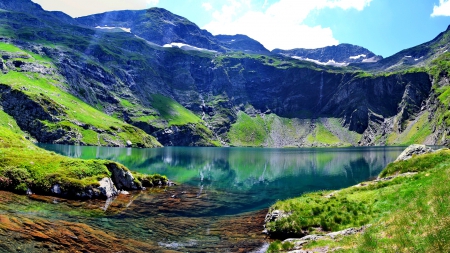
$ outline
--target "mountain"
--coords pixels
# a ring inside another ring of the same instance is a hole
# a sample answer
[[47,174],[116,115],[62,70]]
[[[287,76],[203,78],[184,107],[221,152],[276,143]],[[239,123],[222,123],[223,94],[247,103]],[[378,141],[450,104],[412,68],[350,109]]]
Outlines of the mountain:
[[[22,130],[27,132],[29,138],[42,142],[71,144],[121,146],[131,145],[144,147],[164,145],[189,146],[248,146],[281,147],[370,145],[404,145],[412,142],[438,144],[447,143],[446,91],[449,84],[445,83],[447,55],[432,53],[427,68],[405,68],[401,71],[393,71],[378,63],[350,63],[349,67],[343,68],[299,60],[300,56],[270,53],[258,42],[244,35],[225,35],[213,36],[186,19],[162,9],[154,8],[148,10],[111,12],[73,19],[61,13],[48,12],[26,0],[19,0],[31,8],[18,11],[13,1],[0,0],[3,9],[0,13],[0,70],[0,103],[2,110],[14,118]],[[316,61],[359,61],[376,56],[366,49],[346,44],[316,51]],[[450,32],[446,31],[433,42],[420,46],[428,52],[436,52],[448,45],[444,40]],[[311,50],[307,57],[314,57]]]
[[215,38],[220,42],[227,48],[237,51],[251,52],[256,53],[267,54],[271,52],[265,48],[261,43],[245,35],[238,34],[236,35],[216,35]]
[[432,61],[448,51],[450,48],[450,25],[446,30],[430,41],[422,44],[408,49],[403,50],[391,56],[379,61],[375,63],[364,65],[354,65],[366,70],[382,72],[385,71],[397,71],[417,67],[424,67],[429,65]]
[[161,46],[173,43],[182,43],[199,48],[220,51],[224,50],[215,38],[208,32],[199,28],[197,25],[182,17],[174,14],[162,8],[151,8],[151,9],[139,11],[116,11],[82,17],[76,19],[78,23],[86,26],[99,28],[114,27],[129,29],[130,32],[149,41]]
[[376,62],[382,59],[382,57],[376,55],[367,49],[362,47],[349,44],[340,44],[336,46],[330,46],[322,48],[314,49],[293,49],[289,50],[275,49],[271,53],[279,54],[298,59],[310,61],[314,62],[318,64],[338,66],[345,66],[351,63],[365,63]]

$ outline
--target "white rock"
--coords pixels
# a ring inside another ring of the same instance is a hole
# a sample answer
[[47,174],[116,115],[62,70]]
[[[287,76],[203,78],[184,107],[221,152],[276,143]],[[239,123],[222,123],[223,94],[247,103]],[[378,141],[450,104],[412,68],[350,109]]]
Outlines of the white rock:
[[108,198],[110,198],[118,195],[118,192],[111,178],[106,177],[99,181],[100,186],[98,188],[102,194]]

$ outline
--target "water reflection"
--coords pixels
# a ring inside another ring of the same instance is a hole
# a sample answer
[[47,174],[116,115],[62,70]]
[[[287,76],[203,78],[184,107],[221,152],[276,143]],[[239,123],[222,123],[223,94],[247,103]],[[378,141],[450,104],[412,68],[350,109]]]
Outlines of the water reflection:
[[238,201],[221,210],[222,214],[231,214],[265,208],[277,200],[297,196],[304,192],[328,189],[337,189],[349,186],[377,176],[384,167],[398,156],[404,148],[400,147],[367,147],[328,149],[272,149],[250,148],[211,148],[171,147],[155,149],[112,148],[104,147],[90,147],[40,144],[41,147],[69,156],[86,159],[98,158],[114,160],[122,163],[133,170],[145,173],[158,173],[166,175],[172,180],[182,184],[196,187],[198,196],[212,190],[241,196]]

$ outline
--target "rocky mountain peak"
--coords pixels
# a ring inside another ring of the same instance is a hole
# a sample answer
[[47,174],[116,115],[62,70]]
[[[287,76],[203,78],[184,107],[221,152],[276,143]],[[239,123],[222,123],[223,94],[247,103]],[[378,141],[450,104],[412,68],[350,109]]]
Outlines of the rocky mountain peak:
[[314,49],[302,49],[302,48],[287,50],[275,49],[271,52],[283,55],[302,60],[312,61],[318,64],[324,65],[345,66],[351,63],[365,63],[376,62],[382,59],[382,57],[376,55],[372,52],[365,48],[358,46],[345,43],[337,45]]
[[249,51],[257,53],[270,53],[270,51],[265,48],[261,43],[251,38],[246,35],[238,34],[234,35],[216,35],[215,38],[219,40],[224,46],[232,50],[243,51]]

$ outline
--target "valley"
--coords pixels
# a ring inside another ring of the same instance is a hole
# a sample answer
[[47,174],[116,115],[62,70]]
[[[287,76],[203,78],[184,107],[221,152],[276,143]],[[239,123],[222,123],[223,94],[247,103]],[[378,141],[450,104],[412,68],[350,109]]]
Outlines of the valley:
[[[60,11],[47,11],[31,0],[0,0],[0,252],[50,252],[110,252],[114,250],[127,252],[288,252],[294,250],[311,250],[315,252],[376,252],[449,251],[447,192],[450,136],[450,26],[430,41],[384,57],[363,47],[346,43],[320,48],[267,49],[262,43],[244,34],[214,35],[186,18],[157,7],[140,10],[112,11],[74,18]],[[394,159],[411,144],[408,159]]]

